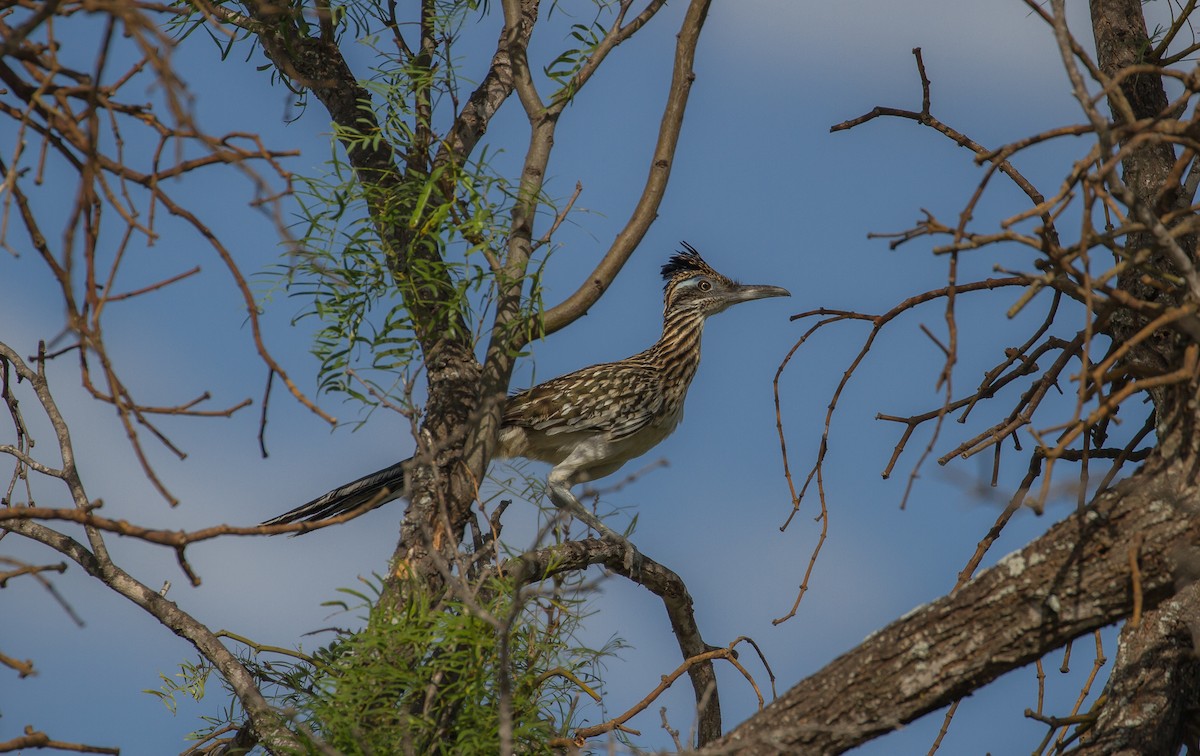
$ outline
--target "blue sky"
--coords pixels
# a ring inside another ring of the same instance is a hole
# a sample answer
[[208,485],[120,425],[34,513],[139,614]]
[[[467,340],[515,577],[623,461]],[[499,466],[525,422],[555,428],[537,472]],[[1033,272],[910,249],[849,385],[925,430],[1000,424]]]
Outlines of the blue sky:
[[[918,326],[944,332],[941,304],[897,320],[842,396],[828,457],[829,536],[798,616],[777,627],[770,622],[788,611],[819,531],[812,497],[785,534],[777,530],[791,509],[776,436],[771,380],[783,356],[808,326],[787,316],[820,306],[882,312],[912,293],[945,285],[945,263],[919,241],[893,251],[866,233],[903,230],[926,208],[945,220],[954,219],[982,174],[962,148],[908,121],[878,120],[847,133],[829,134],[829,126],[880,105],[918,109],[921,90],[910,50],[922,46],[938,117],[983,143],[996,146],[1056,125],[1080,122],[1049,30],[1019,2],[746,1],[714,4],[698,53],[697,76],[668,194],[646,239],[607,295],[578,324],[533,346],[533,357],[518,369],[514,387],[641,350],[658,336],[662,301],[658,268],[683,239],[695,245],[717,269],[743,281],[786,286],[794,296],[740,306],[708,323],[703,362],[680,431],[623,473],[662,458],[670,463],[606,498],[620,527],[638,513],[637,545],[686,579],[706,641],[719,645],[748,634],[764,648],[782,692],[902,613],[945,593],[1024,471],[1024,460],[1011,455],[994,498],[977,494],[982,462],[926,466],[905,511],[898,509],[908,471],[929,437],[919,431],[889,482],[879,478],[899,431],[873,419],[876,413],[904,414],[936,407],[940,355]],[[83,398],[70,360],[51,373],[71,425],[91,497],[104,498],[107,515],[172,528],[254,523],[409,454],[407,420],[381,412],[359,431],[330,429],[275,388],[267,439],[270,458],[257,455],[257,406],[230,419],[163,423],[188,456],[183,462],[153,448],[154,463],[183,504],[173,511],[144,483],[112,412]],[[24,680],[0,673],[0,741],[31,724],[55,738],[121,747],[124,755],[177,753],[202,714],[223,704],[219,690],[175,716],[143,692],[194,655],[190,647],[73,568],[54,583],[88,625],[78,629],[31,580],[17,580],[1,594],[0,651],[36,662],[38,676]],[[332,621],[324,602],[386,564],[400,514],[394,504],[354,522],[298,539],[228,539],[195,546],[188,553],[204,584],[192,589],[163,549],[112,538],[117,559],[150,586],[170,579],[172,600],[209,624],[283,646]],[[674,6],[614,55],[563,118],[551,167],[551,192],[565,197],[581,181],[580,214],[561,229],[545,281],[548,303],[570,294],[622,225],[642,186],[681,8]],[[219,406],[259,396],[266,373],[254,357],[243,314],[217,259],[192,236],[167,237],[129,268],[129,287],[202,264],[204,274],[109,316],[108,335],[127,379],[148,403],[172,404],[211,389]],[[315,173],[327,157],[328,124],[316,104],[302,119],[285,124],[289,97],[236,55],[220,64],[214,47],[195,37],[176,53],[205,128],[262,132],[271,146],[303,152],[286,165],[298,173]],[[586,638],[598,645],[617,633],[631,646],[608,664],[606,711],[615,715],[637,701],[680,661],[658,599],[618,579],[601,580]],[[782,379],[783,413],[793,473],[802,477],[815,457],[828,397],[867,331],[863,324],[841,324],[803,346]],[[1033,670],[1021,670],[963,703],[943,744],[944,753],[1030,751],[1044,732],[1020,716],[1037,695]],[[27,249],[19,260],[0,254],[0,334],[25,355],[63,325],[49,277]],[[283,251],[262,217],[241,209],[251,192],[242,181],[213,177],[178,187],[225,236],[246,272],[264,271]],[[1029,328],[1030,319],[1003,319],[1016,294],[1002,292],[961,303],[962,357],[954,384],[965,391]],[[290,326],[299,304],[277,294],[267,303],[264,324],[273,353],[307,391],[316,385],[308,325]],[[1023,156],[1017,167],[1049,193],[1085,143],[1069,142]],[[992,550],[989,565],[1070,511],[1065,497],[1041,519],[1022,511]],[[942,720],[938,713],[861,750],[862,754],[926,751]],[[515,98],[488,132],[491,145],[509,145],[496,162],[517,161],[526,137]],[[726,727],[752,714],[756,698],[734,671],[719,670]],[[1057,713],[1066,713],[1091,662],[1090,638],[1076,648],[1073,676],[1050,675]],[[977,229],[1026,206],[1019,193],[998,181],[976,215]],[[1028,254],[1007,248],[963,261],[963,278],[987,276],[993,265],[1028,266]],[[682,681],[663,701],[676,728],[690,724],[691,691]],[[515,547],[533,538],[533,507],[517,505],[506,529]],[[645,746],[666,747],[655,705],[635,722]],[[51,557],[9,535],[0,553],[39,562]],[[983,426],[947,427],[942,453]],[[324,398],[322,406],[345,421],[356,409]],[[62,505],[54,488],[41,487],[42,505]],[[1086,20],[1077,9],[1073,29],[1087,42]],[[497,34],[492,23],[478,33],[489,46]]]

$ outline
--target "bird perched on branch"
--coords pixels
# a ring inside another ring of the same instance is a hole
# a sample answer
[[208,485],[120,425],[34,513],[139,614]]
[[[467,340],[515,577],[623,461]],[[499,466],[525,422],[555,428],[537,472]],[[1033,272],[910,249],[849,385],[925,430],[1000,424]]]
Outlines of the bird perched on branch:
[[[770,297],[791,296],[787,290],[776,286],[740,284],[713,270],[693,247],[683,242],[684,250],[672,256],[661,270],[665,283],[663,332],[659,340],[648,349],[621,361],[590,366],[545,382],[509,397],[504,408],[496,458],[522,457],[552,464],[545,490],[554,504],[608,538],[624,541],[581,504],[570,489],[575,485],[612,474],[627,462],[642,455],[671,434],[682,419],[685,396],[701,359],[701,334],[706,319],[738,303]],[[379,506],[405,494],[404,474],[410,460],[403,461],[344,485],[263,524],[268,525],[329,519],[367,505]]]

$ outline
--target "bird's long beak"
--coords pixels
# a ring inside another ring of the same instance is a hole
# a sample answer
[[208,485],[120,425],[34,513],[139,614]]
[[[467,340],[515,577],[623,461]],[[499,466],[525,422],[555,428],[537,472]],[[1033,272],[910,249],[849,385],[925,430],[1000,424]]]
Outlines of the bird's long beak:
[[727,290],[723,295],[719,306],[709,312],[710,315],[721,312],[734,305],[740,303],[764,298],[790,296],[790,292],[780,287],[765,285],[739,285]]
[[730,292],[730,304],[760,299],[774,297],[791,297],[790,292],[782,287],[766,285],[740,285]]

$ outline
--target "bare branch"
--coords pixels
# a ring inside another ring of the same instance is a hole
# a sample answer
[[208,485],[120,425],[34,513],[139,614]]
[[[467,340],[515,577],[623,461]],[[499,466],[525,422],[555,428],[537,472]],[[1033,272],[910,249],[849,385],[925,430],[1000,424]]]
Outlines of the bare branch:
[[562,329],[586,313],[608,288],[638,245],[655,218],[667,185],[692,82],[695,77],[693,66],[696,48],[711,0],[691,0],[678,35],[672,78],[655,148],[652,157],[648,176],[641,195],[629,219],[599,263],[579,288],[562,302],[545,311],[543,321],[543,332],[548,335]]
[[[695,621],[691,597],[683,581],[676,573],[646,556],[632,573],[625,565],[625,550],[622,545],[608,540],[586,539],[581,541],[571,541],[524,554],[502,564],[501,572],[518,576],[522,582],[544,579],[560,572],[579,570],[594,564],[602,564],[609,569],[643,586],[661,598],[684,659],[693,659],[715,648],[704,642]],[[707,743],[721,735],[720,703],[716,691],[716,678],[709,658],[687,667],[699,709],[699,743]]]
[[4,742],[0,742],[0,752],[20,751],[24,749],[39,749],[46,748],[74,752],[108,754],[119,754],[121,749],[55,740],[44,733],[36,730],[31,726],[27,725],[24,729],[24,735]]
[[1006,672],[1033,662],[1048,650],[1126,617],[1132,610],[1124,543],[1132,532],[1142,534],[1142,587],[1146,606],[1154,607],[1170,597],[1177,550],[1200,539],[1200,519],[1194,510],[1193,493],[1185,469],[1153,463],[1095,500],[1086,511],[1071,516],[1025,547],[979,575],[956,592],[910,612],[801,683],[704,752],[721,753],[731,747],[754,750],[756,745],[800,752],[840,752],[948,704]]

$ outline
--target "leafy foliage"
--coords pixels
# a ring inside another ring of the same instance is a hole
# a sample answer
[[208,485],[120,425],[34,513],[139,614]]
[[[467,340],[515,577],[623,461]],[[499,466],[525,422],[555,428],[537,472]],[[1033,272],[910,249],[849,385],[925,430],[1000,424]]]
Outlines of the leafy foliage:
[[[422,181],[412,180],[405,189],[413,194],[412,209],[399,222],[411,230],[417,243],[434,243],[444,252],[439,271],[413,266],[413,281],[397,282],[389,262],[388,246],[379,237],[379,223],[369,217],[364,189],[335,151],[326,176],[299,179],[297,191],[300,213],[298,246],[287,263],[279,268],[291,295],[306,300],[299,319],[315,316],[323,323],[315,335],[312,351],[320,360],[319,387],[325,393],[340,393],[370,405],[378,400],[365,392],[368,387],[378,395],[396,398],[397,379],[413,362],[419,348],[403,292],[419,290],[449,268],[455,289],[443,292],[448,311],[455,312],[467,323],[477,322],[491,292],[492,276],[480,253],[493,247],[505,233],[505,181],[490,171],[484,159],[466,167],[441,166]],[[457,186],[457,196],[443,200],[440,188],[449,183]],[[360,385],[353,381],[348,370],[367,372]],[[398,212],[408,203],[397,203]]]
[[579,46],[564,51],[543,69],[543,73],[560,87],[554,99],[572,99],[576,93],[574,78],[583,67],[592,53],[603,42],[607,30],[598,20],[590,24],[573,24],[568,37]]
[[[358,125],[336,124],[325,174],[296,178],[297,236],[289,260],[276,269],[291,294],[306,301],[297,320],[315,316],[321,323],[311,349],[320,362],[318,379],[321,392],[339,394],[371,406],[393,399],[411,407],[405,392],[419,364],[420,328],[433,329],[441,336],[463,323],[476,337],[489,328],[486,317],[497,291],[511,285],[498,261],[511,233],[519,177],[508,178],[495,166],[485,143],[468,159],[457,159],[441,141],[462,108],[460,49],[454,46],[472,14],[489,12],[486,2],[437,3],[421,21],[429,43],[418,49],[383,32],[395,28],[395,7],[372,3],[347,3],[336,16],[338,33],[350,29],[375,55],[369,77],[359,83],[369,95],[359,105],[365,116]],[[558,87],[554,100],[570,99],[575,93],[575,77],[606,36],[600,17],[614,10],[599,2],[595,22],[569,26],[566,48],[543,72]],[[522,314],[506,327],[540,329],[540,273],[544,255],[523,274],[522,286],[526,293]],[[395,181],[373,182],[352,167],[349,158],[356,150],[382,151],[401,169]],[[539,189],[532,212],[559,220],[559,203]],[[437,323],[413,323],[412,311],[433,302],[439,313]],[[409,254],[421,248],[437,251],[431,255]],[[395,263],[404,258],[403,272]]]
[[[371,51],[368,75],[343,82],[345,97],[334,116],[328,161],[312,176],[289,175],[295,209],[287,258],[270,271],[269,289],[281,287],[301,305],[294,321],[317,319],[312,351],[319,361],[318,390],[374,407],[386,404],[416,416],[421,398],[411,396],[425,348],[441,338],[468,347],[485,334],[516,353],[541,329],[541,273],[552,246],[549,238],[574,205],[574,197],[564,206],[546,194],[546,183],[500,172],[480,134],[455,145],[455,131],[480,105],[461,96],[472,48],[460,38],[473,13],[489,14],[488,3],[473,0],[424,3],[413,20],[398,19],[396,4],[352,1],[309,4],[289,0],[265,13],[217,0],[203,13],[182,13],[175,32],[180,38],[205,25],[215,10],[237,12],[239,33],[217,40],[223,57],[244,40],[271,59],[270,76],[296,94],[300,110],[322,94],[302,55],[281,66],[294,50],[272,48],[272,38],[302,38],[306,52],[344,44],[348,34]],[[545,595],[501,577],[480,578],[480,553],[456,572],[450,591],[429,596],[419,584],[407,586],[399,609],[380,605],[381,587],[351,594],[366,623],[308,655],[241,640],[240,661],[304,745],[300,752],[387,753],[495,753],[506,742],[523,751],[546,751],[550,739],[569,730],[582,691],[594,697],[596,662],[615,648],[587,649],[574,640],[586,591],[580,576],[552,582]],[[540,69],[555,91],[552,103],[571,101],[614,38],[600,15],[619,21],[627,6],[596,1],[596,21],[570,25],[564,51]],[[212,665],[188,664],[156,694],[172,703],[177,692],[200,697]],[[245,718],[231,710],[196,737],[210,738]],[[548,216],[552,223],[539,239],[527,219]]]
[[212,665],[203,660],[195,662],[185,661],[180,665],[180,671],[171,677],[160,673],[161,684],[158,689],[145,689],[144,692],[154,696],[164,703],[172,714],[177,714],[177,695],[182,694],[196,701],[203,700],[209,675],[212,671]]
[[513,738],[525,750],[547,750],[544,745],[555,733],[557,723],[542,711],[560,691],[543,686],[540,675],[548,658],[560,650],[556,637],[546,635],[530,613],[509,634],[511,666],[507,671],[501,667],[501,635],[489,619],[509,616],[514,598],[502,581],[495,581],[481,598],[486,602],[473,608],[465,601],[451,599],[438,606],[420,592],[395,614],[378,606],[377,597],[359,594],[365,605],[374,604],[365,631],[338,640],[327,649],[331,661],[314,680],[314,694],[301,710],[306,723],[318,739],[345,753],[385,753],[404,743],[418,753],[493,753],[499,741],[500,709],[499,677],[503,674],[510,676]]
[[[369,580],[366,591],[343,590],[351,600],[330,603],[342,609],[367,612],[365,629],[341,632],[336,640],[309,655],[257,645],[244,638],[242,658],[305,744],[304,753],[327,753],[329,748],[348,754],[393,753],[401,743],[405,751],[417,753],[489,754],[497,752],[503,699],[511,712],[513,744],[522,752],[548,752],[551,738],[565,734],[573,723],[580,691],[595,695],[597,663],[621,645],[616,640],[598,651],[571,644],[582,617],[580,599],[572,597],[579,585],[554,582],[549,594],[529,596],[515,590],[513,580],[493,577],[472,596],[432,601],[427,593],[414,586],[413,597],[401,610],[388,611],[380,603],[381,583]],[[175,710],[175,696],[181,694],[200,700],[213,667],[208,662],[185,662],[174,677],[162,676],[162,690],[147,690]],[[242,717],[233,707],[220,717],[205,717],[208,727],[190,737],[204,740]]]

